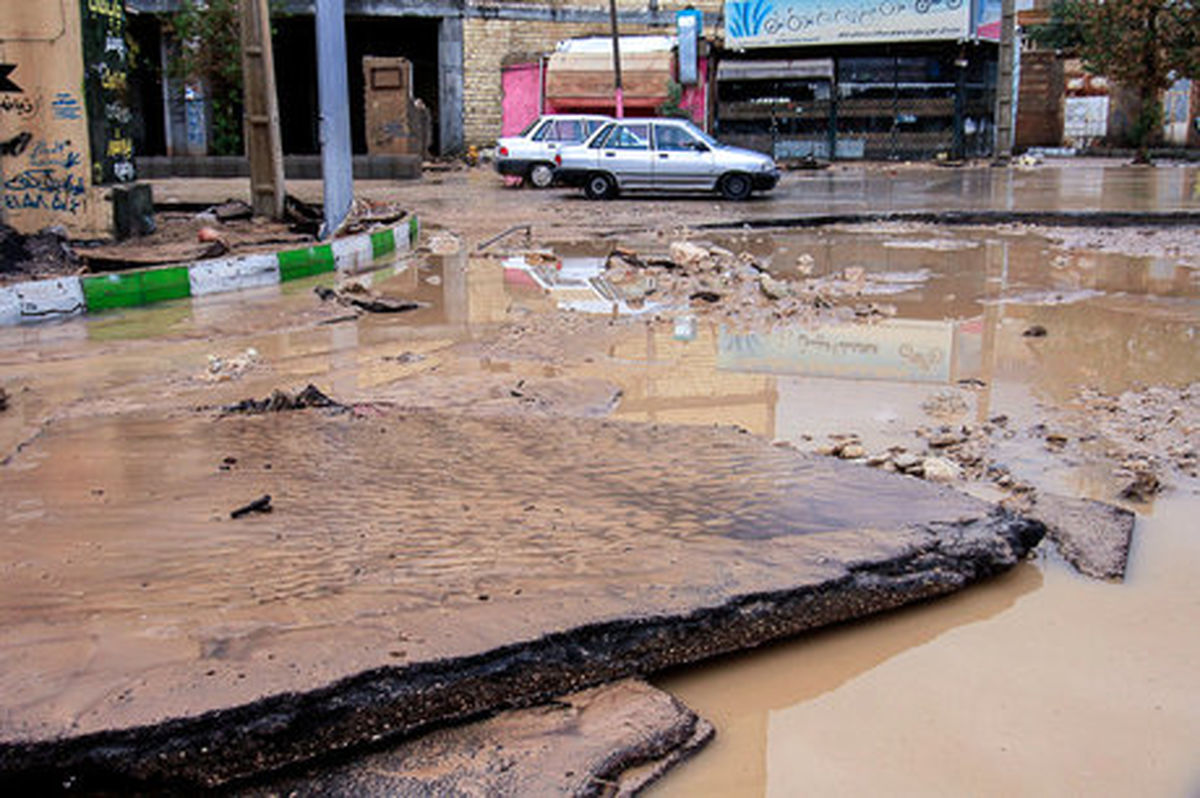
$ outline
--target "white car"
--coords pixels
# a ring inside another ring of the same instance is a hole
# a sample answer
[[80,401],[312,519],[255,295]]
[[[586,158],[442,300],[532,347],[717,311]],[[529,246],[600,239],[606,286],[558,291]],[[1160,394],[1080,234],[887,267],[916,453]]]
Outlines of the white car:
[[779,170],[772,158],[761,153],[720,144],[687,120],[656,118],[613,121],[603,126],[584,143],[561,148],[556,158],[555,182],[582,188],[590,199],[608,199],[626,190],[677,191],[718,191],[727,199],[744,200],[753,192],[771,190],[779,181]]
[[533,122],[518,136],[499,138],[495,152],[495,170],[502,175],[520,177],[536,188],[545,188],[551,185],[554,175],[554,157],[560,147],[584,141],[607,122],[611,121],[610,117],[599,115],[558,114],[541,116]]

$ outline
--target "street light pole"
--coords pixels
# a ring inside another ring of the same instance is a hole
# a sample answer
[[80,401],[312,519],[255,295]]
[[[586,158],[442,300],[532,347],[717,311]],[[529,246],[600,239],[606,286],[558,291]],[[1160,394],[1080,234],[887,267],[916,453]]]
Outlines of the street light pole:
[[616,4],[616,0],[609,0],[614,71],[615,103],[615,116],[619,119],[624,117],[624,107],[619,44],[619,35]]
[[1016,17],[1014,0],[1001,0],[1001,37],[999,45],[995,111],[995,143],[994,164],[1005,165],[1011,160],[1014,138],[1014,100],[1015,48],[1015,25]]

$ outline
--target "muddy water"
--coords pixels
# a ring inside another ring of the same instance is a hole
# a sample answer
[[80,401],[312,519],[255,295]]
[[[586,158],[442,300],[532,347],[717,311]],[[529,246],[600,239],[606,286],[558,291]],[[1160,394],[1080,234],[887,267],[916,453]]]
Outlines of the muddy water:
[[[1141,384],[1183,385],[1200,375],[1200,280],[1182,261],[1056,251],[1041,240],[1001,231],[857,230],[796,235],[713,235],[725,247],[753,252],[784,274],[809,254],[815,276],[833,278],[850,266],[874,275],[872,301],[895,306],[895,317],[874,323],[747,328],[669,307],[627,326],[580,319],[538,326],[555,305],[578,299],[572,292],[546,291],[489,260],[455,260],[377,277],[380,290],[430,303],[413,315],[337,321],[345,311],[319,306],[308,283],[251,296],[251,314],[238,295],[31,329],[0,330],[0,381],[15,399],[0,421],[4,455],[26,440],[34,456],[44,420],[102,417],[146,408],[182,412],[312,380],[342,399],[490,407],[514,412],[579,412],[580,398],[562,385],[611,385],[620,390],[615,417],[668,424],[728,424],[808,449],[835,433],[857,432],[869,449],[916,444],[915,427],[1009,415],[1018,429],[1044,421],[1086,384],[1114,393]],[[1124,584],[1100,584],[1075,576],[1051,551],[995,582],[954,598],[661,678],[660,682],[718,725],[717,743],[657,787],[664,794],[931,794],[1194,793],[1200,784],[1194,742],[1200,729],[1199,641],[1192,631],[1200,611],[1188,581],[1200,565],[1200,543],[1190,522],[1200,511],[1196,482],[1179,477],[1173,490],[1141,507],[1129,576]],[[1040,441],[1017,436],[1004,451],[1014,473],[1040,487],[1111,500],[1116,486],[1109,464],[1080,453],[1068,459],[1046,452]],[[235,356],[252,347],[257,363],[226,380],[209,372],[208,355]],[[4,508],[18,518],[37,509],[6,492]],[[1048,330],[1042,339],[1021,334],[1035,324]]]

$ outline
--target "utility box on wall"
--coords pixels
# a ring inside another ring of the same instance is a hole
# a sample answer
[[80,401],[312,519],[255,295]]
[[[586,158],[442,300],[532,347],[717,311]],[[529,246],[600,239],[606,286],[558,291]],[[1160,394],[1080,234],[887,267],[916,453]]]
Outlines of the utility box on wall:
[[424,157],[430,142],[429,115],[421,104],[412,97],[412,64],[405,58],[367,56],[363,58],[366,144],[368,155],[416,155]]

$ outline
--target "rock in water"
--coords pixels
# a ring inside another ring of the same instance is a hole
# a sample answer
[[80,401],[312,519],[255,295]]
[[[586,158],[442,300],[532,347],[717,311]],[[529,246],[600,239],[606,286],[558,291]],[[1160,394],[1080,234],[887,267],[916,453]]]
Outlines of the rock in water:
[[1101,579],[1122,580],[1124,576],[1136,516],[1131,511],[1094,500],[1074,498],[1044,493],[1039,495],[1028,515],[1044,524],[1050,537],[1064,558],[1083,574]]

